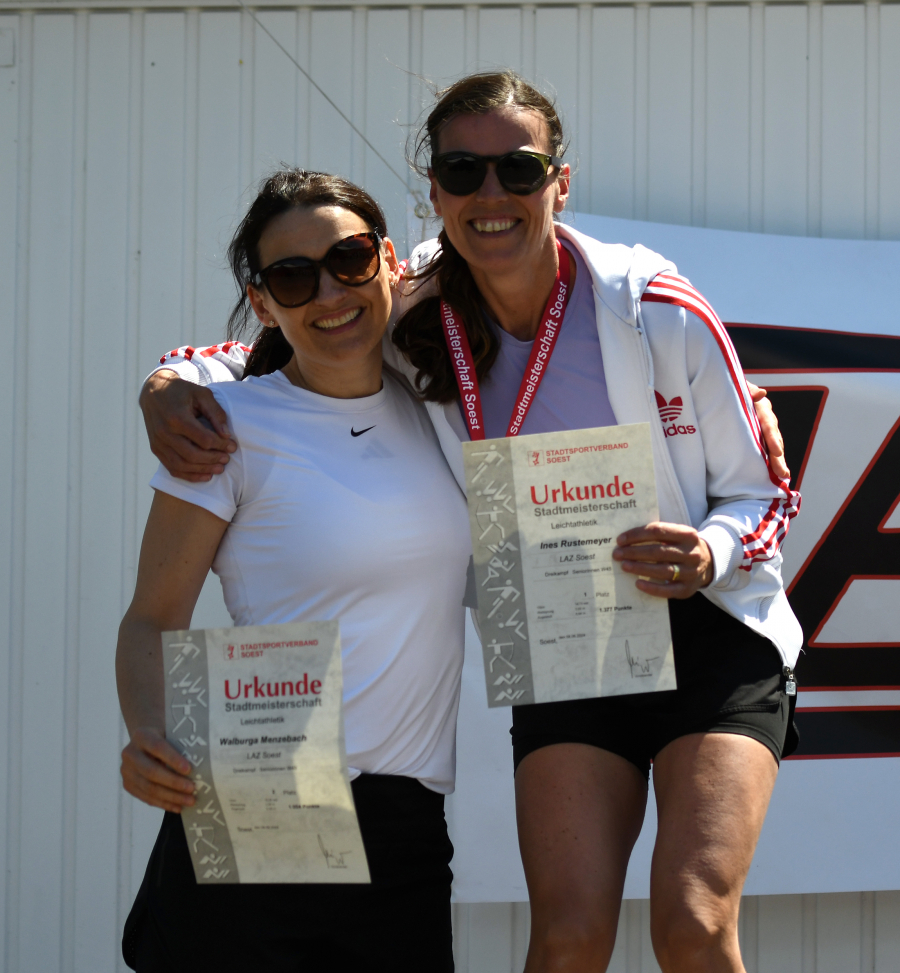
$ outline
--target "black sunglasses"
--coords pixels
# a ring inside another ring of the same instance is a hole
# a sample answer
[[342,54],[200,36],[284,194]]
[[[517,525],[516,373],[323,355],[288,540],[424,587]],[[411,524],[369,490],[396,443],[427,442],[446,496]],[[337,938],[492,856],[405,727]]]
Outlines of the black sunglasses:
[[503,188],[514,195],[529,195],[539,190],[545,184],[549,167],[554,165],[558,170],[562,165],[561,157],[525,150],[518,150],[498,156],[480,155],[459,151],[432,156],[431,168],[440,186],[451,195],[462,196],[473,194],[482,186],[487,174],[488,163],[495,163],[498,180]]
[[371,281],[378,275],[381,265],[381,234],[377,230],[353,235],[336,242],[321,260],[300,256],[286,258],[275,262],[253,275],[250,282],[257,289],[264,285],[274,300],[283,307],[292,308],[307,304],[314,298],[319,289],[321,268],[325,268],[336,281],[352,287],[361,286]]

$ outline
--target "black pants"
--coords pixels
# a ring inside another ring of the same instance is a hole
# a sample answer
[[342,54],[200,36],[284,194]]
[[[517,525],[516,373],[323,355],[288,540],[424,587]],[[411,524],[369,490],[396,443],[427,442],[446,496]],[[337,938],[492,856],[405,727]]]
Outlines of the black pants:
[[515,768],[532,751],[549,745],[574,742],[595,746],[628,759],[647,777],[655,755],[673,740],[692,733],[732,733],[751,737],[769,748],[777,762],[794,751],[799,740],[793,722],[796,697],[787,697],[783,662],[775,645],[721,609],[698,592],[687,600],[669,600],[677,690],[518,706],[513,708],[513,743]]
[[123,952],[127,965],[141,973],[307,973],[453,973],[450,897],[452,847],[444,818],[443,797],[409,778],[362,774],[352,786],[372,881],[372,885],[200,885],[196,884],[180,817],[167,813],[123,935]]

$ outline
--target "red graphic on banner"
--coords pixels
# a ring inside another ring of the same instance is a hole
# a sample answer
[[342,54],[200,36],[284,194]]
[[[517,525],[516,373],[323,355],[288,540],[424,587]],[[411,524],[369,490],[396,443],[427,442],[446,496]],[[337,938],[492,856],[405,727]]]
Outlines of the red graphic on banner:
[[[788,587],[788,597],[805,634],[804,653],[796,663],[801,697],[807,692],[828,692],[832,697],[823,705],[797,706],[796,721],[800,734],[800,748],[788,760],[888,757],[900,757],[900,706],[874,698],[870,703],[850,696],[844,705],[834,694],[900,690],[900,638],[860,640],[834,634],[828,642],[821,639],[826,627],[855,583],[872,585],[897,580],[900,561],[899,530],[890,520],[899,502],[897,472],[900,468],[900,420],[895,420]],[[876,372],[900,372],[900,337],[795,328],[729,324],[728,329],[746,371],[782,374]],[[821,461],[835,445],[831,442],[819,443],[819,432],[830,391],[826,385],[808,385],[800,379],[799,384],[766,385],[783,432],[790,465],[810,495],[822,488],[822,463],[817,467],[815,480],[807,482],[808,463],[815,449]],[[828,458],[838,464],[858,449],[853,441],[842,443],[841,452]]]

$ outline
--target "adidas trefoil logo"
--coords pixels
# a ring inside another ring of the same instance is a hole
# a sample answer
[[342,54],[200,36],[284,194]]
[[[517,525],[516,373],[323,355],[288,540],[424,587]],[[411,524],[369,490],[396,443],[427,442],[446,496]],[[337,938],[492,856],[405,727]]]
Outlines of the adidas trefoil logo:
[[657,391],[655,391],[656,402],[663,425],[666,437],[678,435],[688,435],[696,433],[696,427],[692,425],[679,425],[675,422],[680,416],[683,410],[683,399],[678,395],[668,401]]
[[665,423],[671,422],[678,418],[682,412],[683,406],[682,398],[679,396],[674,397],[669,403],[657,390],[655,393],[657,405],[659,409],[661,419]]

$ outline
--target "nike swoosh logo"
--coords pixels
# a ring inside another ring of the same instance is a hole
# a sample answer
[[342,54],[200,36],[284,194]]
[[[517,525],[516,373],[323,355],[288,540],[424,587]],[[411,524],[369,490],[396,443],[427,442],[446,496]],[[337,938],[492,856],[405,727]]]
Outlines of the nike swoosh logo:
[[355,431],[351,426],[351,436],[355,438],[376,427],[374,425],[367,428],[359,431]]

